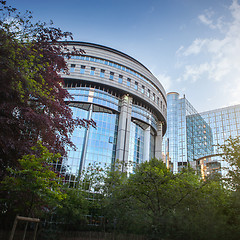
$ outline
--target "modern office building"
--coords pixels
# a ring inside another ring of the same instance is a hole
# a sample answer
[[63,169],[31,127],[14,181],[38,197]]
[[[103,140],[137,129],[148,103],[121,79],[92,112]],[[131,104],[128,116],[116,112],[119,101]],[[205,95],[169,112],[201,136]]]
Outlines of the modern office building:
[[104,46],[96,44],[81,42],[68,42],[68,48],[84,49],[86,54],[79,56],[72,56],[71,59],[67,60],[70,71],[69,75],[63,75],[65,87],[73,97],[69,103],[75,117],[89,119],[93,119],[97,125],[96,129],[91,127],[87,129],[83,128],[75,130],[72,136],[72,140],[78,149],[74,150],[70,149],[67,157],[59,167],[61,168],[63,173],[68,181],[74,184],[79,174],[91,164],[98,164],[98,166],[103,168],[108,167],[117,160],[121,165],[121,170],[127,172],[132,172],[134,166],[153,157],[162,158],[162,138],[166,131],[166,117],[167,111],[166,94],[163,87],[156,77],[141,63],[126,54],[114,49]]
[[167,122],[168,128],[163,141],[163,152],[166,163],[175,173],[179,171],[188,164],[197,169],[202,175],[204,177],[214,171],[219,172],[224,175],[227,173],[228,164],[222,160],[220,147],[230,136],[233,137],[240,136],[240,105],[237,105],[200,113],[198,113],[185,97],[180,98],[178,93],[174,92],[167,93],[167,101],[168,105],[167,110]]
[[202,165],[201,167],[205,169],[205,175],[209,174],[213,170],[221,169],[221,173],[224,175],[227,173],[228,163],[222,160],[221,154],[222,154],[221,148],[219,146],[223,145],[226,140],[230,137],[235,137],[240,136],[240,105],[236,105],[200,113],[202,117],[212,129],[213,141],[213,153],[211,159],[203,158],[201,160],[198,164]]
[[194,108],[185,97],[180,98],[178,93],[174,92],[167,93],[167,124],[168,126],[167,131],[164,137],[163,146],[163,151],[164,159],[168,167],[175,173],[179,172],[184,167],[202,157],[207,155],[211,155],[213,150],[213,142],[212,133],[211,129],[207,123]]

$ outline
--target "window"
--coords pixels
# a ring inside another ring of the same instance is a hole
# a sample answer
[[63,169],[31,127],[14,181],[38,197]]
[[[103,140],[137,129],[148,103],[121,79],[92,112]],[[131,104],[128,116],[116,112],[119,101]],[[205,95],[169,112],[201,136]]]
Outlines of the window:
[[141,92],[144,94],[145,92],[145,88],[142,84]]
[[120,75],[119,76],[118,82],[121,83],[123,82],[123,77],[124,76]]
[[149,98],[150,96],[150,90],[148,88],[147,95]]
[[135,87],[134,85],[135,90],[138,90],[138,82],[135,82]]
[[109,79],[112,80],[114,79],[114,72],[110,72],[110,76]]
[[159,97],[157,97],[157,103],[159,106]]
[[95,67],[91,67],[90,75],[94,75],[95,73]]
[[155,93],[153,93],[153,101],[155,101]]
[[109,138],[109,143],[113,143],[114,139],[111,135]]
[[75,64],[71,64],[70,71],[70,72],[74,72],[75,71],[75,67],[76,65]]
[[83,74],[85,73],[85,66],[81,65],[80,73]]
[[105,72],[104,68],[103,70],[102,68],[100,72],[100,77],[104,78]]
[[129,78],[127,78],[127,86],[129,86],[130,88],[131,84],[131,79]]

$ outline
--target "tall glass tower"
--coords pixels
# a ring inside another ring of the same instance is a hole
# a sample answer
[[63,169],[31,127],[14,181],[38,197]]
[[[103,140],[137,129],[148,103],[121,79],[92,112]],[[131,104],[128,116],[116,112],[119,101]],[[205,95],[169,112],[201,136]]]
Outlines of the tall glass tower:
[[187,166],[189,162],[190,163],[202,157],[207,155],[211,155],[213,150],[212,145],[212,132],[210,127],[207,123],[194,108],[185,97],[180,98],[178,93],[174,92],[167,93],[167,122],[168,128],[163,141],[163,147],[164,159],[168,167],[175,173],[179,172],[182,168]]

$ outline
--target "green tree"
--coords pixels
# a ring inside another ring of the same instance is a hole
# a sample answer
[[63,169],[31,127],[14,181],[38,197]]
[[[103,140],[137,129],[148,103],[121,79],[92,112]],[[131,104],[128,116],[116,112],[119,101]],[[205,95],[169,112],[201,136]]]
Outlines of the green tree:
[[64,193],[66,194],[66,198],[62,199],[59,206],[55,209],[53,216],[54,216],[54,221],[60,224],[61,231],[62,230],[80,230],[86,227],[86,217],[89,213],[89,202],[84,191],[82,189],[76,188],[68,188],[70,187],[65,185],[63,189]]
[[179,204],[201,185],[200,184],[199,178],[191,172],[187,171],[174,175],[165,165],[161,160],[153,159],[148,162],[143,163],[136,169],[135,174],[130,176],[127,188],[128,189],[128,193],[137,203],[138,208],[140,208],[144,218],[147,219],[148,225],[151,226],[151,231],[154,235],[159,236],[166,234],[173,218],[176,209]]
[[11,214],[9,213],[19,214],[25,216],[37,217],[41,216],[43,212],[49,212],[58,205],[62,200],[66,198],[66,194],[62,190],[62,180],[60,176],[52,170],[52,164],[60,158],[60,154],[56,154],[50,153],[48,149],[38,142],[37,146],[31,148],[34,154],[25,155],[20,159],[18,160],[20,168],[16,170],[12,168],[8,168],[9,176],[6,176],[3,181],[1,181],[2,198],[1,211],[2,213]]
[[161,160],[153,159],[151,161],[140,164],[128,178],[122,176],[120,172],[110,173],[114,175],[108,179],[110,183],[108,189],[109,191],[106,197],[105,213],[109,221],[109,227],[117,231],[142,234],[148,235],[152,239],[190,239],[194,240],[203,239],[224,239],[224,237],[229,237],[228,233],[231,228],[227,224],[229,205],[229,192],[218,177],[214,178],[213,176],[205,181],[201,180],[191,169],[184,169],[181,173],[175,174],[169,171]]
[[64,56],[68,58],[72,54],[79,55],[85,52],[82,50],[67,50],[66,43],[58,41],[72,39],[72,34],[68,32],[64,32],[59,29],[45,23],[33,23],[31,12],[28,11],[24,14],[19,13],[15,8],[6,5],[6,1],[0,0],[0,79],[1,83],[0,94],[0,180],[5,175],[7,167],[18,167],[17,159],[26,154],[32,153],[31,147],[35,145],[38,140],[52,152],[64,155],[66,146],[73,146],[70,136],[76,126],[82,126],[87,127],[95,122],[78,119],[73,119],[71,110],[68,105],[67,100],[71,98],[67,90],[63,88],[64,83],[61,77],[61,72],[67,73],[68,69]]
[[227,161],[230,167],[227,169],[228,173],[228,178],[226,179],[232,188],[233,189],[239,191],[240,191],[240,137],[232,138],[230,137],[225,143],[225,144],[221,146],[222,149],[224,154],[223,157],[224,160]]
[[224,180],[228,185],[228,188],[232,190],[229,198],[227,212],[227,218],[228,216],[227,222],[230,230],[232,234],[231,235],[232,239],[239,239],[240,237],[240,137],[236,137],[234,138],[230,137],[221,147],[223,151],[223,159],[228,162],[229,166],[227,170],[228,173]]

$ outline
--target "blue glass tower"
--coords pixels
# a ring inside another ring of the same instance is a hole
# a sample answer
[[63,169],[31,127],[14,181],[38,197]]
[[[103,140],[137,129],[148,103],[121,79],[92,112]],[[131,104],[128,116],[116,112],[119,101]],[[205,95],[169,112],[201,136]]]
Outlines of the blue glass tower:
[[213,150],[212,143],[212,132],[210,127],[184,96],[183,98],[180,98],[178,93],[174,92],[167,93],[167,122],[168,128],[163,141],[163,148],[164,158],[167,165],[175,173],[179,172],[182,168],[195,161],[195,160],[207,155],[211,155]]

